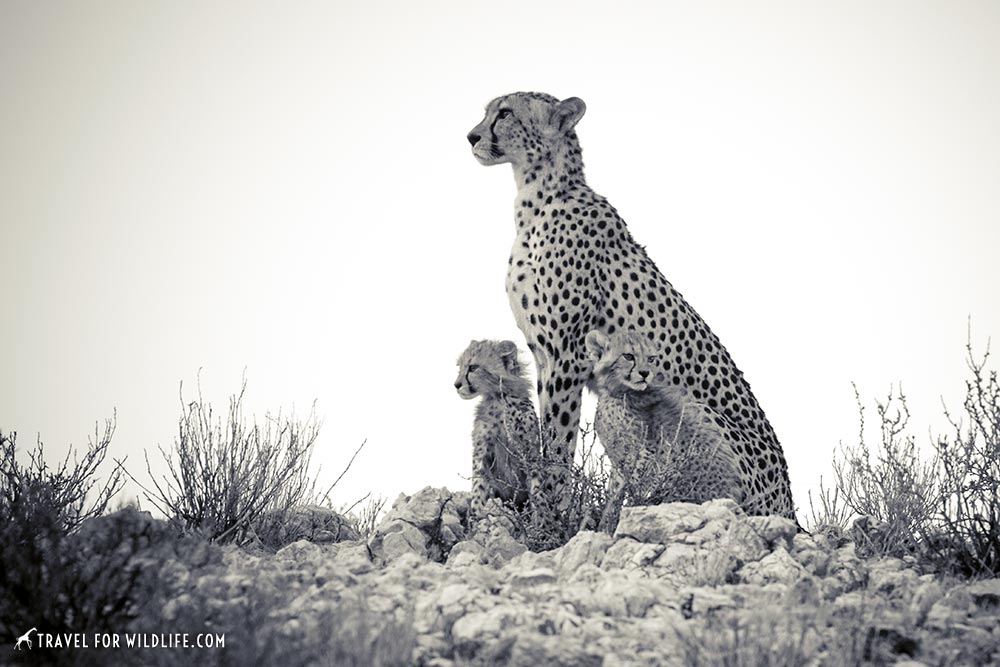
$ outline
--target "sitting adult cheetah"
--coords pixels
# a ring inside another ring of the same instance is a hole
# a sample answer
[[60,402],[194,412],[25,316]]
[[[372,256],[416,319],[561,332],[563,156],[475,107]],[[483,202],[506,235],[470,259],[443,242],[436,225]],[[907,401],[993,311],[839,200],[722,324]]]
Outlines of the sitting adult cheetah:
[[785,459],[776,436],[744,378],[716,336],[661,273],[637,243],[614,208],[586,185],[579,142],[574,129],[586,110],[583,101],[573,97],[561,101],[548,94],[520,92],[496,98],[487,105],[485,117],[467,136],[476,159],[483,165],[511,163],[517,188],[514,241],[505,282],[513,314],[536,360],[543,434],[543,453],[553,463],[544,490],[558,506],[567,502],[566,477],[577,443],[581,390],[590,377],[592,365],[585,348],[584,335],[595,328],[607,334],[629,328],[660,344],[663,353],[659,367],[667,383],[687,390],[693,399],[726,418],[734,431],[743,436],[733,446],[741,474],[752,487],[750,512],[795,517]]
[[536,459],[540,448],[538,419],[530,396],[532,387],[524,375],[525,370],[518,359],[516,346],[512,341],[471,341],[458,360],[459,372],[454,385],[462,399],[484,398],[477,407],[473,430],[473,481],[470,508],[473,519],[482,518],[488,500],[494,496],[518,511],[525,510],[529,497],[528,465]]
[[699,503],[715,498],[729,497],[741,503],[745,496],[737,462],[728,437],[729,429],[724,417],[691,400],[682,388],[657,381],[659,356],[655,343],[633,330],[620,330],[609,336],[593,329],[586,337],[585,342],[595,367],[588,386],[599,398],[595,421],[595,429],[617,473],[613,493],[617,499],[626,492],[635,505],[678,501]]

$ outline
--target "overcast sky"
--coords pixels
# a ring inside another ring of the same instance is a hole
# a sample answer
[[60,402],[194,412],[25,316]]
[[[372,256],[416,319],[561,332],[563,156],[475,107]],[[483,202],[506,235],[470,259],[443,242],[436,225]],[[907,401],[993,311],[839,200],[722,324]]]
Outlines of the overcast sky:
[[143,450],[174,443],[181,381],[192,400],[199,369],[204,397],[221,409],[247,372],[247,411],[307,414],[314,400],[324,422],[314,459],[330,482],[362,440],[368,444],[334,496],[345,504],[370,491],[392,498],[430,484],[469,488],[473,407],[454,392],[455,359],[472,338],[510,338],[525,347],[507,304],[503,281],[513,234],[514,183],[509,166],[478,166],[465,138],[492,97],[522,89],[583,98],[589,110],[578,126],[589,183],[616,207],[661,270],[712,327],[746,375],[783,444],[800,510],[840,441],[856,440],[857,418],[851,382],[870,400],[901,380],[920,441],[941,424],[941,398],[956,407],[962,395],[967,322],[979,349],[1000,330],[996,295],[1000,274],[1000,5],[992,2],[691,3],[637,2],[131,2],[2,2],[0,6],[0,425],[29,447],[40,432],[52,457],[85,442],[95,423],[118,412],[112,452],[144,479]]

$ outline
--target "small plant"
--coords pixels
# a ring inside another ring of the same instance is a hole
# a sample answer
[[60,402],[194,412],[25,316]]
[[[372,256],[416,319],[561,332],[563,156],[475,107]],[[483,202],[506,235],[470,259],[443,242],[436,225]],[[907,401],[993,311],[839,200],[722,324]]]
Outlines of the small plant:
[[269,511],[283,512],[295,505],[313,488],[307,473],[312,446],[319,432],[320,424],[313,413],[303,422],[281,416],[267,416],[263,426],[245,421],[242,407],[246,384],[245,379],[239,393],[231,397],[225,423],[214,415],[212,407],[203,401],[199,387],[198,400],[185,403],[181,394],[182,412],[179,422],[179,433],[172,453],[159,448],[169,470],[162,483],[153,476],[147,454],[147,469],[155,490],[151,491],[143,487],[145,497],[172,522],[186,531],[199,531],[217,542],[235,541],[241,543],[252,539],[254,523]]
[[822,476],[819,483],[818,499],[819,507],[814,504],[811,490],[807,493],[810,511],[810,515],[807,522],[810,532],[820,531],[826,529],[834,529],[842,533],[847,532],[852,515],[852,511],[841,495],[840,487],[836,484],[831,488],[824,486]]
[[352,523],[362,539],[366,541],[373,536],[378,523],[382,516],[387,499],[382,496],[372,497],[368,493],[343,512]]
[[815,612],[792,608],[785,605],[769,605],[751,613],[722,610],[710,613],[706,617],[689,620],[678,632],[685,666],[693,667],[802,667],[813,663],[815,634],[812,628]]
[[[613,498],[610,492],[611,464],[605,453],[597,454],[594,449],[597,442],[596,433],[588,423],[581,430],[579,451],[569,476],[571,481],[569,510],[565,519],[569,528],[573,529],[569,537],[580,530],[597,528],[602,517],[609,514],[617,515],[620,511],[623,498]],[[613,532],[617,524],[616,519],[613,524],[601,527],[608,532]]]

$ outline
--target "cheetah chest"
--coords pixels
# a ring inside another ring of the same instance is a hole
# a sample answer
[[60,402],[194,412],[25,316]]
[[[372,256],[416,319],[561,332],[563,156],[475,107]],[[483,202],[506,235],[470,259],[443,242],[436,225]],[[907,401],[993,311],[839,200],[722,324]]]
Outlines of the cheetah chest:
[[506,280],[506,289],[511,309],[518,327],[527,338],[529,345],[534,345],[535,337],[532,333],[531,311],[538,296],[536,282],[536,268],[530,246],[531,240],[529,234],[518,234],[511,251]]
[[659,433],[654,433],[655,427],[651,415],[634,405],[624,397],[614,397],[604,396],[599,400],[595,416],[595,428],[609,459],[620,470],[629,470],[635,467],[636,463],[648,455],[655,452]]
[[587,327],[591,319],[587,311],[589,280],[582,265],[583,240],[576,224],[566,220],[565,210],[554,205],[537,208],[534,213],[523,212],[524,218],[518,217],[519,228],[511,251],[506,280],[506,289],[514,318],[538,361],[540,355],[545,356],[545,346],[566,347],[564,338],[568,327]]

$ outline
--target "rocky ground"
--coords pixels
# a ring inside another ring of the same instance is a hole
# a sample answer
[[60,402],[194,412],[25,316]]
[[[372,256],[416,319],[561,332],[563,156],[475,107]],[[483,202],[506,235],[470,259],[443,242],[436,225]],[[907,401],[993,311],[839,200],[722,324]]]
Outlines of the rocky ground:
[[[637,667],[668,665],[977,665],[1000,664],[1000,579],[972,582],[944,579],[899,559],[860,559],[852,541],[839,534],[800,534],[792,522],[778,517],[746,517],[731,500],[626,508],[614,535],[582,531],[560,549],[539,553],[524,551],[498,522],[476,540],[467,539],[467,495],[429,487],[412,496],[400,496],[371,539],[364,541],[319,510],[311,510],[295,529],[305,537],[274,552],[194,543],[166,552],[136,547],[128,567],[141,567],[155,582],[134,610],[133,628],[226,632],[228,657],[216,664],[411,665],[429,667],[471,665]],[[162,651],[148,664],[181,664]],[[116,515],[96,520],[112,526]]]

